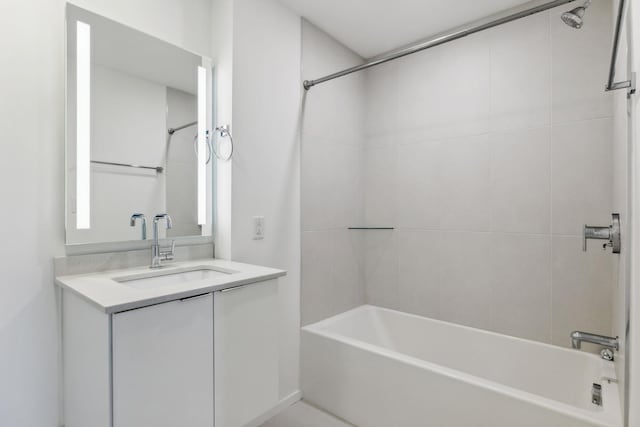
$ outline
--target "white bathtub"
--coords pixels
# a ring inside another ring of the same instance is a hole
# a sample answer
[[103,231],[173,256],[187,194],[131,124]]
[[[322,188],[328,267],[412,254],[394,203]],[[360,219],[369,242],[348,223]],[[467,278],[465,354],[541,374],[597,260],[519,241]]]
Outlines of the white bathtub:
[[[533,427],[622,426],[618,393],[613,362],[606,362],[595,355],[484,331],[372,306],[362,306],[345,313],[302,328],[302,387],[305,400],[359,427]],[[602,384],[603,406],[591,404],[592,383]]]

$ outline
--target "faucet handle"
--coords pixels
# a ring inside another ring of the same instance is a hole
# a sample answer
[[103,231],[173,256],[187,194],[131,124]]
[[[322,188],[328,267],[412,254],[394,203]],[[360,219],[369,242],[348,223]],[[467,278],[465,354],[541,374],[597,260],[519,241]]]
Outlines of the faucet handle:
[[169,241],[170,245],[169,246],[165,246],[160,248],[159,253],[160,256],[164,261],[173,260],[175,255],[175,240],[171,240]]

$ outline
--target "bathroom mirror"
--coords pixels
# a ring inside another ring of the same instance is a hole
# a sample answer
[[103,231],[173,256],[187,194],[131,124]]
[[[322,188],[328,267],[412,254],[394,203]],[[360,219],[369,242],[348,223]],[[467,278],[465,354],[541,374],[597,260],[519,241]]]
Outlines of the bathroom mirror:
[[[68,3],[66,9],[66,148],[66,245],[91,244],[152,239],[153,216],[162,213],[170,213],[174,225],[169,231],[162,228],[160,237],[176,238],[212,235],[212,176],[213,154],[209,136],[212,122],[211,77],[212,64],[210,60],[142,32]],[[145,214],[149,231],[143,236],[141,221],[131,227],[130,219],[133,213]]]

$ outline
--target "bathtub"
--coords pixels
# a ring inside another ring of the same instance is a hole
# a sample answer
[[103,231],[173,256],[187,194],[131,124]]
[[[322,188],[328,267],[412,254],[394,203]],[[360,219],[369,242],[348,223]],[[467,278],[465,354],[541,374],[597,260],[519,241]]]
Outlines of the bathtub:
[[[372,306],[362,306],[336,316],[302,328],[302,387],[305,400],[359,427],[534,427],[622,426],[620,403],[613,362],[604,361],[596,355],[484,331]],[[596,406],[591,401],[592,383],[601,384],[603,406]]]

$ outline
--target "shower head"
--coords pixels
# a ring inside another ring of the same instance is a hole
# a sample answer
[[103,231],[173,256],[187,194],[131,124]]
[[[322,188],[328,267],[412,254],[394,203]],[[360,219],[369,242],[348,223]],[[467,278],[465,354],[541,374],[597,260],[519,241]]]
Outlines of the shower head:
[[561,18],[565,24],[575,29],[580,29],[583,25],[583,18],[586,10],[590,5],[592,0],[587,0],[583,5],[575,8],[569,11],[562,14]]

